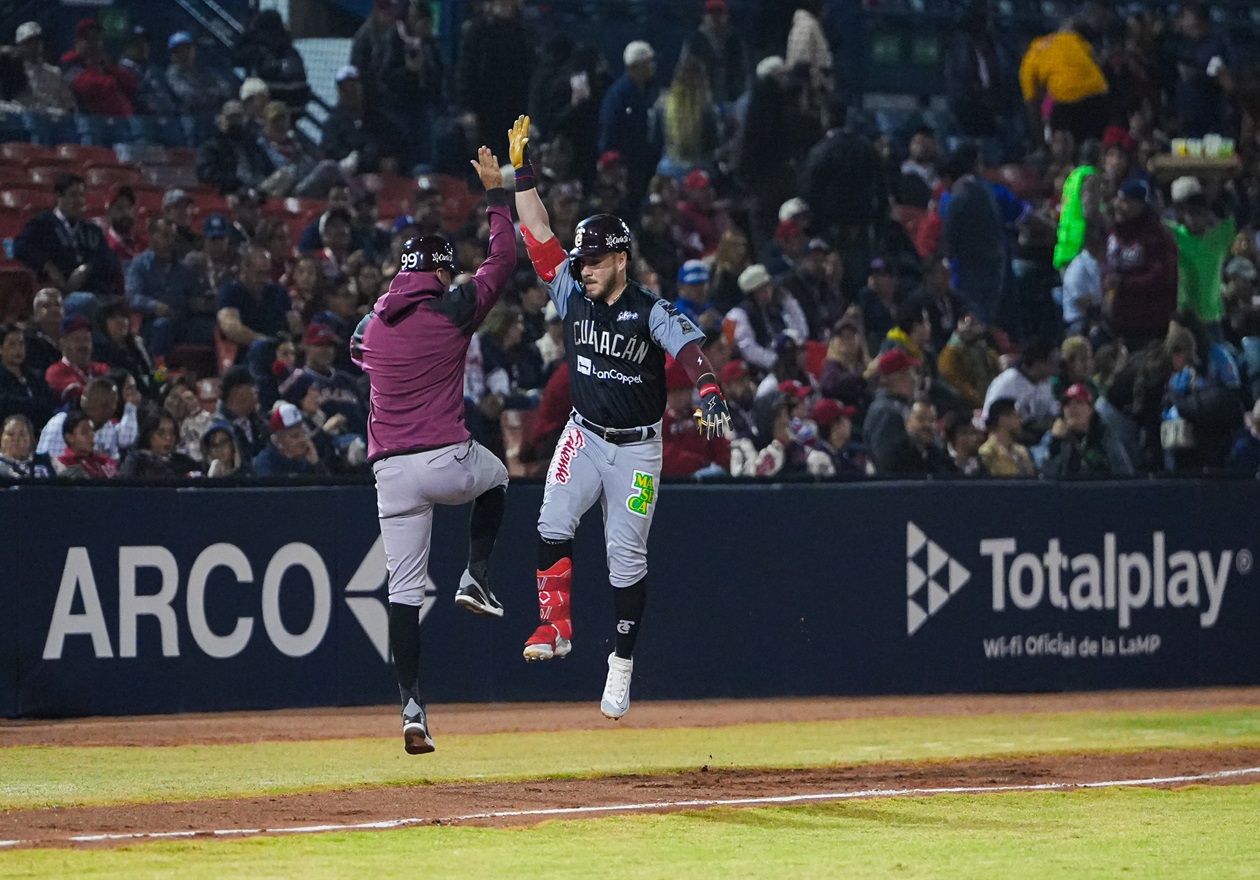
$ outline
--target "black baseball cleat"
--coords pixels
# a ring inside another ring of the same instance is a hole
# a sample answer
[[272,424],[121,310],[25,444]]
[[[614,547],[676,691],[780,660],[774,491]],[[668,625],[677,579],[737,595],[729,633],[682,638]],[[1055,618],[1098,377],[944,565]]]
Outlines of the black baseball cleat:
[[455,601],[457,605],[477,614],[488,615],[501,618],[504,614],[504,608],[494,595],[487,584],[480,581],[466,568],[456,593]]
[[427,728],[427,722],[424,705],[418,702],[413,698],[409,698],[407,703],[402,712],[404,744],[406,753],[413,755],[425,754],[435,751],[435,746]]

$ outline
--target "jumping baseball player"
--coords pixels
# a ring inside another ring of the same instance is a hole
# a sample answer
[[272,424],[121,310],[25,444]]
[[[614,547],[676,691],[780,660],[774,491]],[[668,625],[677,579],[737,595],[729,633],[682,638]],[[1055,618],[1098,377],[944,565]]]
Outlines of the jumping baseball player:
[[371,377],[368,453],[375,477],[379,519],[388,568],[389,636],[401,697],[405,751],[412,755],[434,751],[419,685],[420,613],[429,581],[427,572],[434,504],[459,505],[472,501],[469,560],[454,601],[473,612],[501,617],[504,610],[489,588],[488,563],[503,517],[508,474],[502,462],[472,439],[464,423],[464,362],[473,333],[499,299],[515,265],[515,233],[497,160],[484,145],[473,163],[487,192],[490,239],[488,258],[467,283],[452,287],[457,271],[452,244],[439,236],[424,236],[406,242],[399,273],[355,331],[352,357]]
[[626,224],[614,215],[600,214],[584,219],[576,228],[574,248],[566,254],[551,230],[548,215],[534,187],[533,170],[525,158],[530,118],[522,115],[509,133],[509,152],[516,176],[516,203],[530,257],[564,323],[573,410],[549,467],[540,517],[537,582],[541,624],[523,647],[526,660],[546,660],[570,653],[572,633],[570,598],[573,536],[581,516],[598,500],[604,515],[607,557],[617,619],[614,651],[610,656],[600,711],[609,718],[619,719],[628,711],[633,650],[644,606],[647,576],[646,543],[656,504],[662,457],[661,423],[666,401],[665,370],[667,352],[681,364],[700,392],[699,428],[709,437],[724,433],[729,424],[727,405],[700,345],[705,335],[666,301],[626,277],[632,239]]

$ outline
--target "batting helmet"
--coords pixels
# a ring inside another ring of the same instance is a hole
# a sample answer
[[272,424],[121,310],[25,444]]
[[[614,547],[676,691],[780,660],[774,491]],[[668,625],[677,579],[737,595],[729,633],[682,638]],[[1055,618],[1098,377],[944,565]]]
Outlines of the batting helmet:
[[580,281],[580,259],[588,257],[600,257],[619,251],[625,252],[628,259],[631,254],[632,237],[629,229],[624,221],[614,215],[608,214],[598,214],[587,218],[579,223],[575,229],[574,248],[568,252],[571,259],[570,272]]
[[404,245],[400,263],[400,271],[433,272],[444,268],[454,274],[458,272],[455,262],[454,248],[450,242],[441,236],[427,235],[409,239]]

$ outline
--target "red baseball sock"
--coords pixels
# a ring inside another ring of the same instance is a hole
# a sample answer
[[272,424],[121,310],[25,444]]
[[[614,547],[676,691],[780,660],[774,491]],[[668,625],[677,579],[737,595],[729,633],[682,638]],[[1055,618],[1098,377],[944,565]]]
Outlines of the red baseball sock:
[[572,631],[570,601],[570,592],[572,572],[572,560],[565,556],[545,570],[537,570],[537,584],[541,623],[553,625],[561,637],[567,640],[572,639]]

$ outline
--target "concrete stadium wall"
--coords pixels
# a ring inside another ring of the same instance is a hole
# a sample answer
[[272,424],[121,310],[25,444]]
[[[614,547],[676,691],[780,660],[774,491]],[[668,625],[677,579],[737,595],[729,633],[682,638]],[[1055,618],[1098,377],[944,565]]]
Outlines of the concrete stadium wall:
[[[666,485],[659,495],[650,548],[651,577],[647,614],[636,657],[635,698],[1030,691],[1260,683],[1260,599],[1254,567],[1260,487],[1255,481],[1116,483],[958,483],[744,486]],[[0,494],[0,716],[72,716],[377,703],[395,699],[385,634],[385,575],[371,487],[172,489],[21,486]],[[598,511],[589,514],[576,539],[575,652],[562,662],[527,665],[519,647],[535,627],[534,528],[542,487],[513,485],[494,567],[495,589],[509,610],[503,621],[474,617],[453,607],[453,591],[465,563],[467,510],[440,509],[435,523],[431,598],[424,631],[427,695],[434,701],[594,699],[601,688],[614,628]]]

